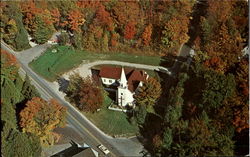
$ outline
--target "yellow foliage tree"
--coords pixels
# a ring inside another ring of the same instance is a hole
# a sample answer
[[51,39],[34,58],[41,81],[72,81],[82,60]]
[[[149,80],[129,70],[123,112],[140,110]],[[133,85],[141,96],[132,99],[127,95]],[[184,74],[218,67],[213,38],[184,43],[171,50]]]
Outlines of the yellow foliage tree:
[[53,142],[54,143],[52,130],[65,124],[66,110],[66,108],[60,105],[57,101],[53,99],[48,102],[40,98],[36,97],[35,97],[31,99],[31,100],[27,102],[26,106],[20,113],[20,119],[21,117],[20,124],[23,132],[32,133],[38,136],[40,139],[41,144],[45,146],[48,145],[53,145]]

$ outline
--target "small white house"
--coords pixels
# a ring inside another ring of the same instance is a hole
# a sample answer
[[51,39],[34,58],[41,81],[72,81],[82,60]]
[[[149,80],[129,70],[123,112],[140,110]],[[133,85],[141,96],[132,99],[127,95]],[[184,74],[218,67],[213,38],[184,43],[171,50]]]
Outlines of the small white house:
[[138,87],[143,85],[143,81],[145,81],[148,77],[147,73],[146,72],[142,70],[138,70],[130,68],[113,67],[109,67],[105,66],[100,69],[100,71],[99,75],[102,81],[103,85],[104,85],[109,88],[110,88],[116,92],[116,100],[118,105],[122,107],[128,106],[126,105],[133,106],[134,104],[134,98],[133,96]]

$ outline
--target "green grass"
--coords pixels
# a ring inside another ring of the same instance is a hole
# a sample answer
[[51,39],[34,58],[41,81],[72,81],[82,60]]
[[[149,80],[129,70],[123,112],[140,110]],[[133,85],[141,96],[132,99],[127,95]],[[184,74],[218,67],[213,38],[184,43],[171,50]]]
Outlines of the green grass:
[[111,99],[107,96],[105,96],[105,99],[104,104],[99,112],[93,113],[88,113],[84,112],[84,115],[91,121],[100,129],[107,134],[112,136],[117,135],[121,135],[132,136],[137,134],[139,130],[137,126],[130,124],[128,120],[127,121],[127,116],[126,114],[122,112],[109,110],[107,107],[111,103]]
[[[138,56],[130,54],[124,53],[93,53],[85,51],[76,51],[71,48],[72,47],[66,46],[60,46],[56,45],[46,50],[47,51],[38,58],[29,64],[32,69],[47,80],[52,81],[56,80],[57,76],[58,76],[66,72],[82,63],[82,60],[87,60],[91,61],[100,60],[111,60],[122,61],[126,62],[143,64],[152,65],[159,65],[161,62],[161,57],[153,56]],[[57,49],[57,53],[52,53],[52,49]]]

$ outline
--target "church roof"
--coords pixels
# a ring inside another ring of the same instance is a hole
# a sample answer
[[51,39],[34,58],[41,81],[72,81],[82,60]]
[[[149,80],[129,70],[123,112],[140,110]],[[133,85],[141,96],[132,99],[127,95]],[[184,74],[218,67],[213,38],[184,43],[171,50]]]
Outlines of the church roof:
[[[141,81],[145,81],[147,77],[147,74],[142,70],[138,70],[131,68],[124,68],[125,73],[128,85],[128,89],[132,92],[134,92],[140,82]],[[100,74],[99,72],[100,77],[102,77],[114,79],[120,79],[121,75],[122,69],[121,67],[117,67],[103,66],[100,70]]]
[[120,79],[121,73],[121,68],[116,67],[112,67],[104,66],[100,69],[100,71],[99,75],[102,77],[116,79]]

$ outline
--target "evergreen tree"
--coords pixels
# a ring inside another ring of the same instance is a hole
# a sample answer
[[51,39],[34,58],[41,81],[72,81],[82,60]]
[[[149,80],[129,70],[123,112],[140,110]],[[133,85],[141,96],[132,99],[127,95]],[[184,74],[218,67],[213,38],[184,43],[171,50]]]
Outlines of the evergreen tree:
[[53,25],[51,24],[49,24],[49,25],[45,23],[42,17],[43,16],[37,15],[35,18],[36,26],[34,31],[33,36],[37,43],[42,44],[48,41],[48,39],[50,39],[53,33],[54,29]]
[[41,147],[38,139],[32,136],[30,138],[27,134],[19,132],[15,129],[6,128],[8,127],[8,124],[5,124],[1,137],[2,137],[2,147],[1,145],[2,154],[5,156],[14,156],[33,157],[40,156],[41,152]]
[[147,111],[145,105],[142,105],[138,106],[136,111],[135,112],[135,117],[137,124],[141,125],[142,126],[144,124],[147,113]]
[[40,97],[40,95],[37,91],[35,87],[32,85],[31,85],[29,77],[26,75],[24,83],[22,87],[22,89],[21,93],[23,94],[24,98],[29,100],[33,98],[34,97]]

